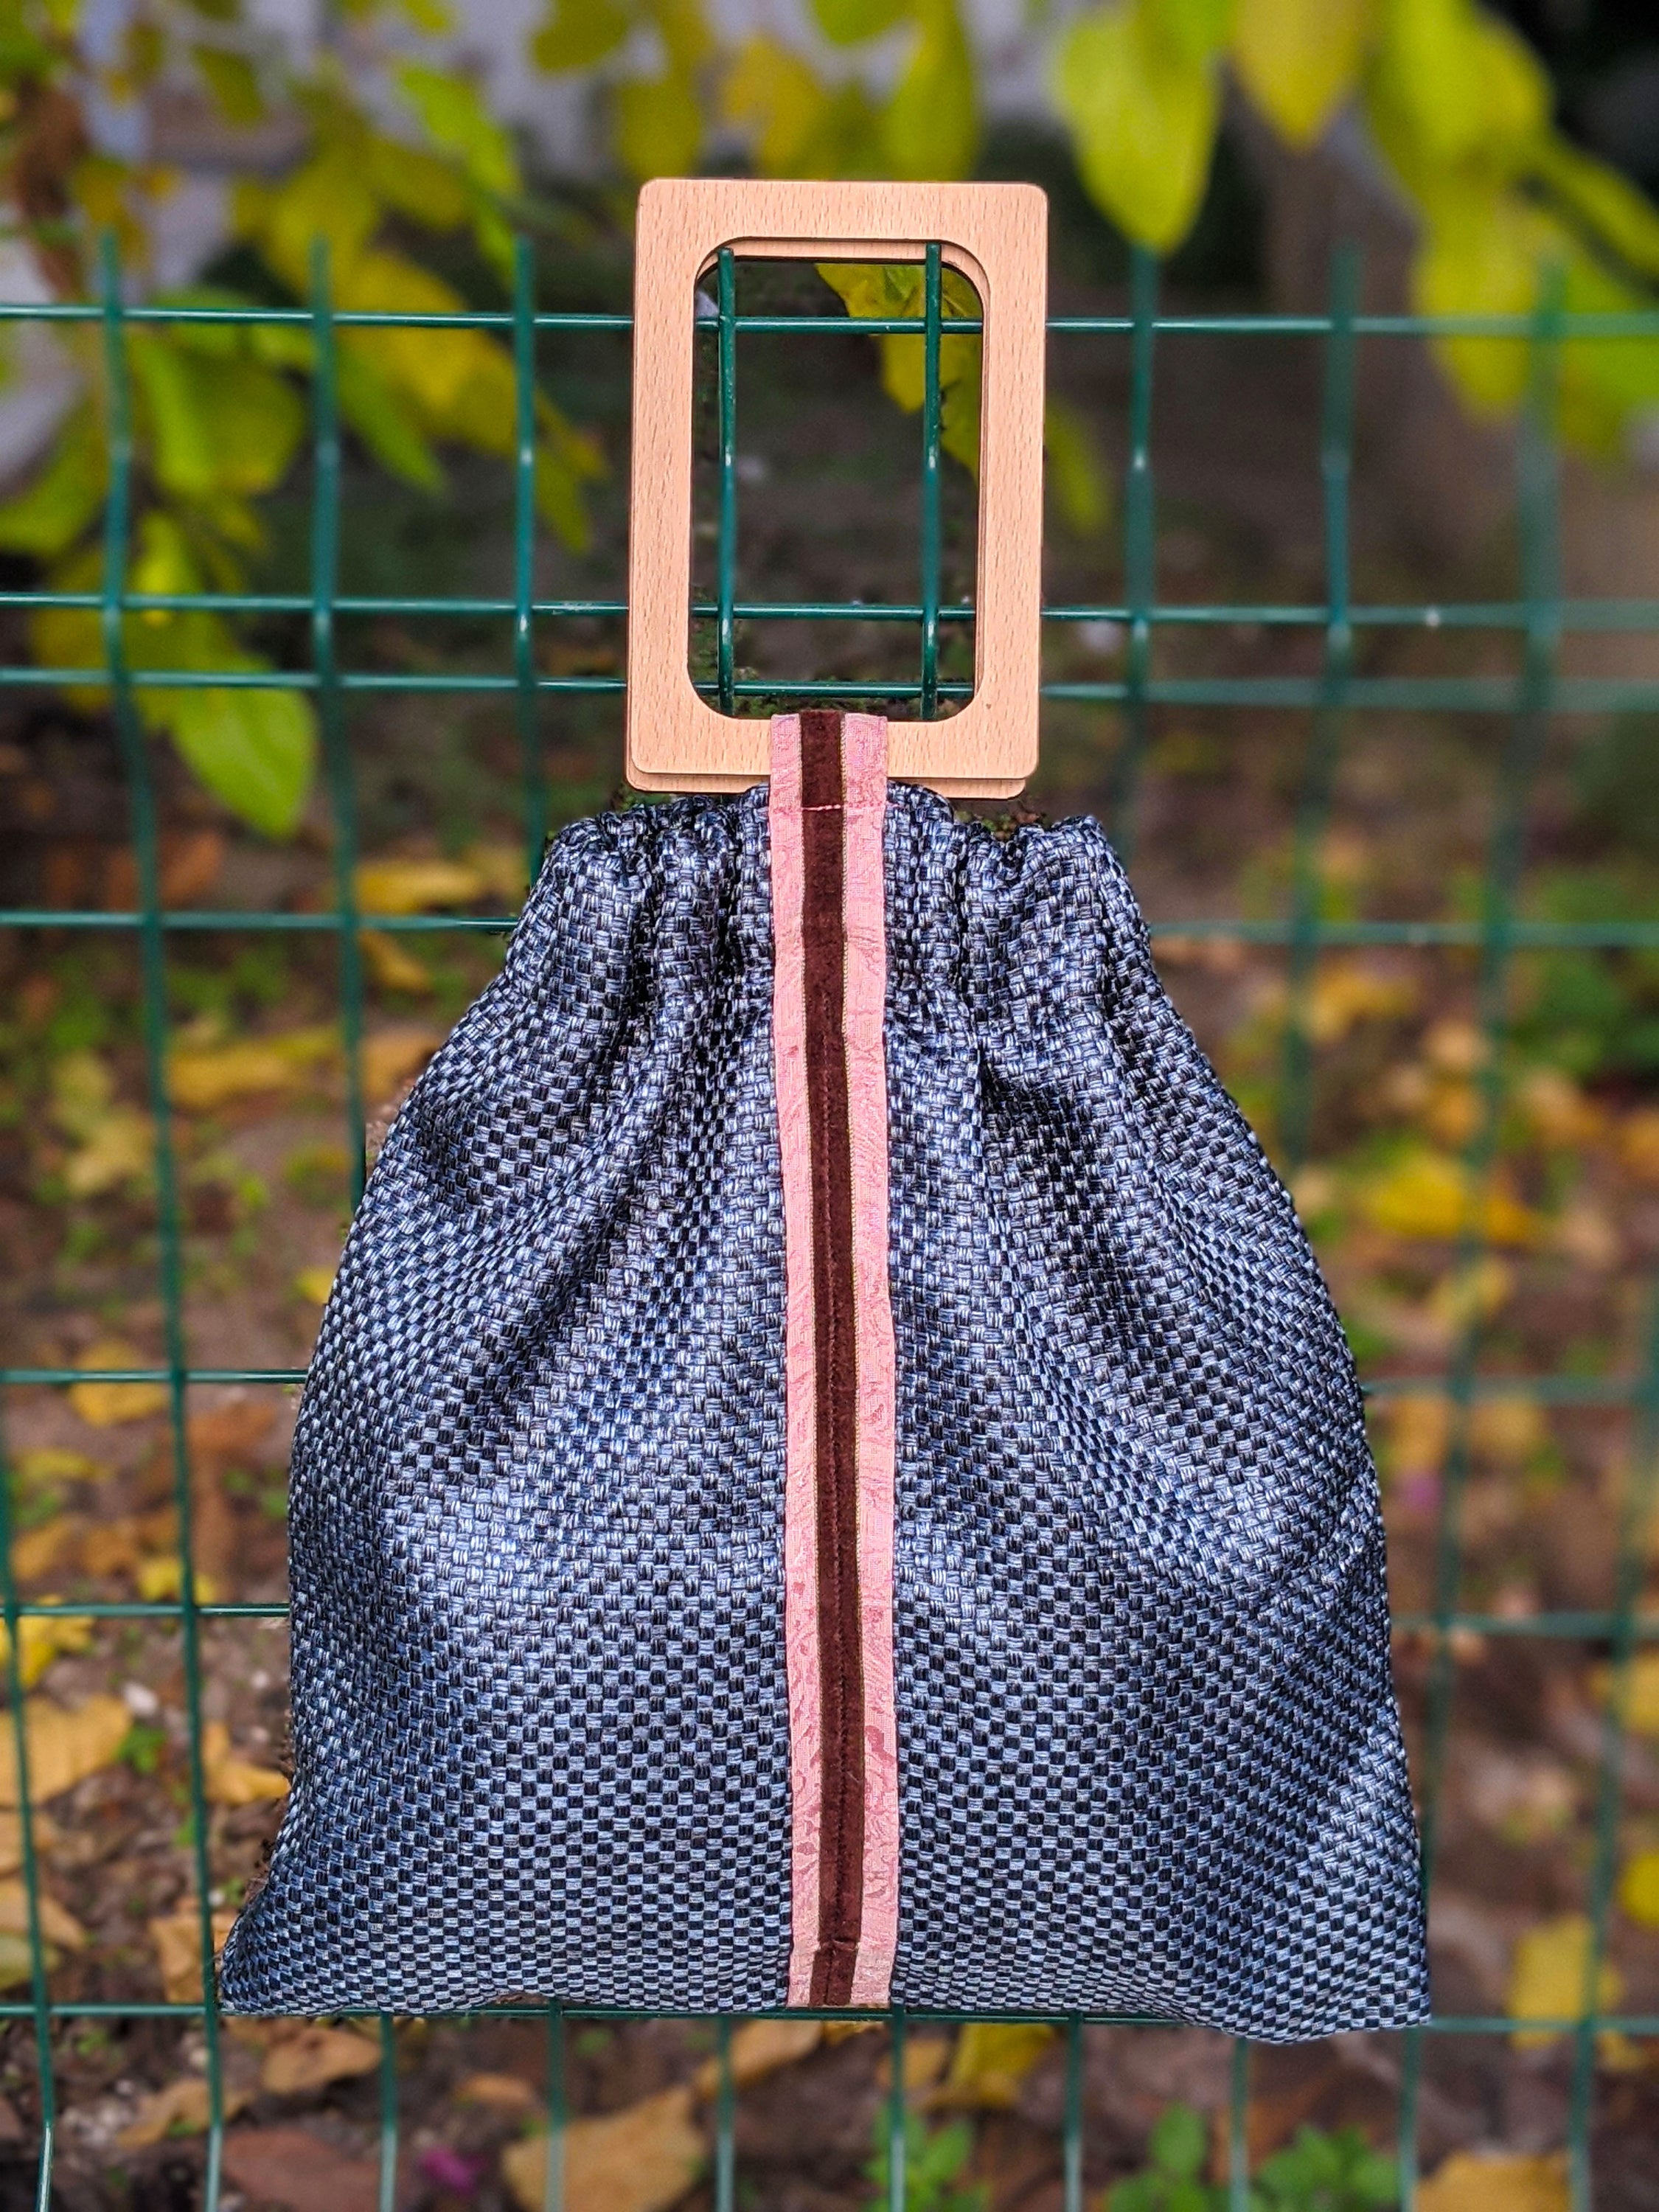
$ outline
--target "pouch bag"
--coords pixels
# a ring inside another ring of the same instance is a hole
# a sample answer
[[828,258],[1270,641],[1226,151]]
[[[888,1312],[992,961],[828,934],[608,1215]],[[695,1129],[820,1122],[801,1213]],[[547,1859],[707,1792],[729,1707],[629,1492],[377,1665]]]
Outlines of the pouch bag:
[[1416,1840],[1389,1663],[1382,1520],[1350,1352],[1287,1194],[1158,983],[1127,880],[1091,820],[997,835],[923,789],[887,784],[882,721],[810,713],[776,722],[770,791],[641,807],[572,825],[553,843],[500,973],[430,1064],[391,1132],[349,1237],[301,1405],[290,1492],[295,1781],[265,1881],[235,1923],[221,1966],[226,2006],[253,2013],[466,2009],[507,1996],[672,2010],[842,2005],[1152,2014],[1275,2040],[1417,2021],[1426,2008]]

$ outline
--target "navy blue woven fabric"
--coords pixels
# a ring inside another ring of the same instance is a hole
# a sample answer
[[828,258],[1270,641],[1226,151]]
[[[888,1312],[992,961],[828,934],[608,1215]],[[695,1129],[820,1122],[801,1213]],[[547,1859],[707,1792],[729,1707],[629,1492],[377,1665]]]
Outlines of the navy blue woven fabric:
[[[573,826],[554,843],[503,968],[422,1077],[377,1164],[325,1317],[300,1421],[290,1492],[295,1782],[265,1884],[239,1918],[221,1968],[226,2004],[255,2013],[465,2008],[510,1995],[664,2008],[761,2008],[784,2002],[790,1942],[790,1753],[782,1633],[784,1240],[771,1059],[771,945],[765,796],[634,810]],[[1350,1354],[1287,1196],[1158,983],[1127,880],[1094,823],[996,836],[923,791],[893,786],[887,817],[891,1291],[899,1367],[895,1608],[902,1862],[894,2001],[913,2007],[1145,2011],[1277,2040],[1419,2020],[1427,2009],[1416,1841],[1389,1668],[1382,1521]]]

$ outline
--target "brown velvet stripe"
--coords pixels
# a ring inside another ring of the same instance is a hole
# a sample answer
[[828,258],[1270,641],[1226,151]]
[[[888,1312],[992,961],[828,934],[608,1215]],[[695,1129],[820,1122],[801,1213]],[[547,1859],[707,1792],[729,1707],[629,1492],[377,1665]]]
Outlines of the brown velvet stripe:
[[844,1017],[844,796],[842,716],[835,711],[807,710],[800,715],[803,836],[805,1050],[811,1160],[817,1436],[817,1541],[823,1762],[820,1917],[811,2001],[826,2006],[848,2003],[861,1926],[864,1832],[864,1712],[857,1539],[856,1382],[852,1166]]

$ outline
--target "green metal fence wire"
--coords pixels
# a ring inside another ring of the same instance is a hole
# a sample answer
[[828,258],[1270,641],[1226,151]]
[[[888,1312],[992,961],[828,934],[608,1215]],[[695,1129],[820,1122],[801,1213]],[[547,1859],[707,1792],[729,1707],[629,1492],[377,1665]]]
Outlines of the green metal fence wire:
[[[9,1485],[0,1479],[0,1607],[9,1636],[4,1676],[17,1773],[31,1975],[27,1997],[0,2002],[0,2017],[33,2026],[42,2139],[36,2202],[46,2212],[59,2126],[52,2032],[67,2019],[168,2019],[200,2026],[210,2098],[203,2204],[220,2204],[226,2112],[220,2021],[213,1998],[212,1887],[202,1743],[203,1628],[214,1621],[283,1617],[283,1605],[204,1602],[193,1563],[185,1400],[197,1383],[295,1384],[304,1370],[191,1366],[185,1337],[181,1215],[167,1079],[168,944],[183,933],[332,932],[337,937],[352,1194],[362,1191],[364,1146],[361,1053],[364,1007],[349,700],[362,693],[511,691],[519,734],[525,850],[533,869],[550,818],[538,714],[545,695],[617,691],[618,678],[542,672],[538,634],[566,618],[625,615],[623,601],[534,597],[536,354],[540,337],[629,329],[626,316],[538,312],[531,248],[520,242],[510,309],[445,315],[336,312],[320,246],[305,307],[160,307],[125,301],[112,250],[104,251],[96,302],[0,306],[0,320],[98,324],[109,398],[109,495],[100,591],[0,592],[0,606],[95,610],[105,644],[100,667],[0,666],[0,685],[98,684],[107,692],[129,787],[137,901],[127,912],[16,908],[0,914],[7,927],[126,933],[137,942],[157,1194],[165,1360],[156,1367],[3,1367],[3,1386],[151,1381],[165,1385],[183,1571],[177,1601],[24,1602],[12,1564]],[[1128,314],[1053,318],[1057,337],[1127,339],[1130,369],[1122,603],[1048,606],[1051,623],[1115,623],[1125,632],[1120,678],[1048,684],[1047,696],[1118,711],[1110,797],[1117,843],[1131,851],[1154,706],[1310,709],[1286,913],[1280,920],[1170,921],[1157,934],[1285,947],[1290,1005],[1277,1107],[1279,1152],[1293,1167],[1306,1153],[1313,1092],[1308,1000],[1320,953],[1338,945],[1471,949],[1487,1048],[1483,1104],[1467,1161],[1477,1182],[1496,1158],[1502,1102],[1501,1043],[1516,953],[1531,948],[1659,948],[1659,921],[1537,922],[1516,913],[1530,788],[1553,718],[1659,707],[1659,679],[1564,676],[1559,645],[1570,633],[1659,633],[1659,601],[1564,599],[1559,587],[1554,388],[1565,341],[1659,339],[1659,314],[1566,315],[1551,291],[1531,316],[1362,315],[1357,255],[1339,252],[1323,315],[1161,314],[1155,262],[1133,258]],[[939,674],[941,630],[972,621],[971,606],[941,601],[941,255],[927,248],[920,318],[739,313],[732,255],[718,257],[714,309],[719,413],[716,596],[692,611],[716,623],[714,696],[726,712],[747,697],[914,700],[925,715],[971,688]],[[1572,2037],[1568,2150],[1575,2212],[1589,2207],[1596,2036],[1659,2037],[1659,2015],[1601,2014],[1597,2001],[1614,1881],[1631,1662],[1659,1621],[1638,1611],[1659,1454],[1659,1298],[1642,1371],[1626,1377],[1501,1376],[1480,1371],[1480,1324],[1467,1325],[1445,1374],[1379,1378],[1373,1397],[1438,1390],[1455,1409],[1431,1611],[1395,1620],[1431,1645],[1425,1748],[1419,1772],[1426,1880],[1435,1860],[1459,1634],[1580,1640],[1613,1655],[1588,1889],[1592,1937],[1580,2012],[1528,2026]],[[21,1620],[66,1613],[92,1620],[173,1622],[180,1634],[188,1716],[191,1831],[205,1999],[198,2002],[54,2002],[49,1984],[17,1634]],[[738,341],[745,331],[817,338],[889,333],[920,336],[924,347],[920,602],[899,605],[738,599]],[[143,594],[128,590],[133,463],[126,333],[135,326],[191,321],[293,324],[314,341],[310,592]],[[515,368],[514,550],[512,598],[349,598],[338,591],[342,488],[335,344],[340,329],[487,328],[510,343]],[[1348,526],[1358,343],[1438,336],[1520,338],[1531,364],[1516,490],[1524,586],[1520,600],[1436,605],[1352,604]],[[1155,343],[1180,336],[1315,338],[1325,353],[1320,449],[1326,588],[1321,603],[1161,605],[1157,600],[1152,430]],[[143,686],[290,686],[315,695],[332,833],[334,907],[325,914],[165,909],[161,897],[156,794],[137,696]],[[1476,1401],[1519,1391],[1543,1403],[1630,1407],[1636,1420],[1638,1475],[1626,1504],[1612,1607],[1516,1617],[1459,1607],[1469,1413]],[[1321,915],[1320,854],[1352,716],[1381,708],[1508,716],[1480,915],[1471,921],[1337,921]],[[851,618],[914,624],[921,640],[917,677],[871,687],[740,678],[735,646],[738,623]],[[191,610],[308,618],[310,665],[257,673],[133,670],[125,652],[124,618],[135,611]],[[391,673],[342,665],[339,623],[363,614],[511,623],[511,668],[494,672]],[[1159,627],[1239,624],[1320,633],[1317,676],[1158,678],[1151,649]],[[1358,631],[1441,629],[1516,634],[1523,655],[1516,676],[1363,677],[1353,672]],[[1402,2204],[1415,2199],[1422,2072],[1429,2037],[1506,2035],[1509,2018],[1443,2014],[1403,2039],[1399,2124]],[[547,2212],[562,2205],[566,2021],[637,2016],[540,2004],[489,2008],[547,2025]],[[1066,2212],[1084,2204],[1084,2017],[1065,2021],[1061,2169]],[[732,2212],[738,2185],[731,2021],[717,2022],[713,2191],[716,2212]],[[892,2212],[905,2212],[906,2026],[964,2014],[883,2014],[892,2042],[886,2179]],[[1249,2212],[1249,2045],[1235,2045],[1226,2142],[1231,2212]],[[392,2212],[398,2188],[399,2124],[394,2023],[381,2019],[380,2203]],[[510,916],[374,916],[377,930],[499,933]],[[1471,1231],[1458,1256],[1477,1261],[1483,1241]],[[981,326],[952,318],[952,337]]]

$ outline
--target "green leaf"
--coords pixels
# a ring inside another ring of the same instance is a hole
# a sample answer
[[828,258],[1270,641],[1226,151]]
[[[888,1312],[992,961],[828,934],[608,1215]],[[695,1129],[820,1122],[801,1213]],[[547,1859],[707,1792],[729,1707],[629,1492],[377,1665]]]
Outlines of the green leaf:
[[349,333],[344,333],[337,357],[337,393],[342,416],[376,459],[393,475],[422,489],[435,490],[442,484],[444,476],[435,453],[404,398],[379,373]]
[[1045,406],[1044,436],[1048,484],[1064,526],[1076,537],[1097,537],[1110,521],[1113,504],[1110,476],[1089,417],[1066,400],[1050,395]]
[[476,83],[462,76],[409,62],[395,73],[399,91],[417,115],[433,142],[460,162],[472,182],[483,191],[500,196],[514,195],[520,189],[520,168],[512,135],[489,112]]
[[535,486],[537,509],[549,526],[574,550],[586,550],[591,542],[592,530],[581,487],[605,473],[603,458],[592,437],[575,428],[544,398],[538,407],[543,431],[537,446]]
[[[1413,302],[1424,314],[1531,313],[1540,291],[1540,218],[1505,192],[1443,194],[1431,210],[1430,224],[1413,264]],[[1454,337],[1434,339],[1435,352],[1476,412],[1506,415],[1518,404],[1527,384],[1527,350],[1524,340]]]
[[[146,720],[164,729],[196,778],[242,820],[272,839],[288,836],[298,824],[313,781],[317,748],[314,718],[309,701],[292,690],[213,690],[143,692]],[[246,667],[258,665],[240,655]]]
[[811,11],[820,30],[834,43],[849,46],[883,34],[903,18],[908,9],[908,0],[811,0]]
[[1180,2179],[1192,2179],[1201,2174],[1208,2147],[1208,2131],[1202,2116],[1189,2106],[1177,2101],[1168,2106],[1155,2125],[1149,2139],[1149,2154],[1153,2166],[1165,2175]]
[[1315,144],[1336,112],[1353,93],[1376,27],[1378,0],[1236,0],[1231,55],[1243,89],[1283,138],[1295,149]]
[[76,409],[60,428],[46,465],[26,489],[0,507],[0,547],[42,557],[54,557],[64,552],[91,524],[101,508],[107,489],[107,459],[101,428],[91,408],[84,404]]
[[657,77],[634,79],[617,87],[613,94],[614,137],[617,155],[627,172],[641,181],[657,175],[682,176],[693,171],[702,144],[703,128],[695,82],[685,72],[672,70]]
[[1235,8],[1235,0],[1156,0],[1156,6],[1148,15],[1148,28],[1166,46],[1173,57],[1189,64],[1198,64],[1213,57],[1228,38]]
[[366,150],[366,169],[376,193],[386,205],[431,231],[443,233],[457,229],[468,219],[471,201],[464,181],[453,165],[431,152],[379,136]]
[[199,43],[191,48],[191,58],[223,117],[233,125],[246,125],[258,122],[267,111],[257,74],[246,56],[216,46]]
[[918,180],[957,179],[969,172],[977,150],[980,131],[973,57],[954,0],[918,0],[914,11],[921,29],[903,72],[880,117],[881,141],[887,172],[896,178]]
[[1389,0],[1376,60],[1367,84],[1367,110],[1380,144],[1409,191],[1420,198],[1447,187],[1450,170],[1474,162],[1493,179],[1510,175],[1547,125],[1553,99],[1548,79],[1536,57],[1515,32],[1467,0]]
[[1208,173],[1219,114],[1219,88],[1214,64],[1176,53],[1150,21],[1149,0],[1135,0],[1135,4],[1093,10],[1073,21],[1058,45],[1054,80],[1054,99],[1073,134],[1083,180],[1097,204],[1126,235],[1162,254],[1178,244],[1196,216]]
[[546,19],[530,39],[530,52],[538,67],[551,74],[589,69],[621,46],[633,27],[632,12],[611,0],[555,0]]
[[1577,148],[1553,131],[1542,137],[1533,155],[1534,171],[1562,209],[1597,242],[1634,274],[1659,280],[1659,208],[1620,173]]

